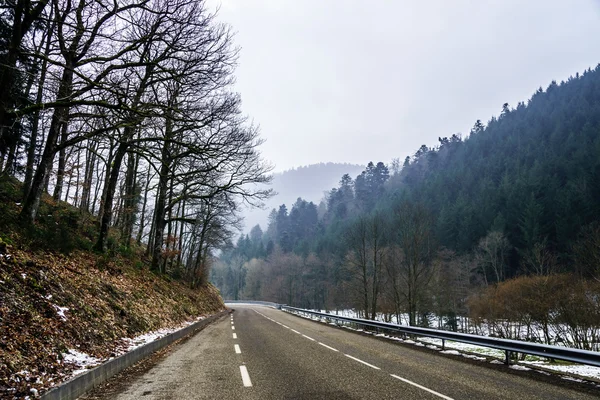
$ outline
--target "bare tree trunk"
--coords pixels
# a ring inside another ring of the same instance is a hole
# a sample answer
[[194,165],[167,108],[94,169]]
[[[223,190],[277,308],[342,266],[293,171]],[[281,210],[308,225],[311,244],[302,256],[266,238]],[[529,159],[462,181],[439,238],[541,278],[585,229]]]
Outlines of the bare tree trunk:
[[[63,186],[65,169],[66,165],[66,151],[63,147],[59,152],[56,182],[54,189],[53,198],[55,201],[59,201],[61,197]],[[66,142],[68,135],[68,124],[64,123],[62,126],[61,131],[60,143]]]
[[151,166],[148,167],[146,175],[146,179],[144,193],[142,208],[140,218],[140,223],[139,228],[136,239],[137,244],[140,245],[142,239],[143,233],[145,226],[145,216],[148,197],[148,194],[150,182],[150,174]]
[[93,176],[94,168],[96,161],[96,152],[98,147],[98,143],[95,139],[88,142],[88,146],[86,154],[86,162],[84,174],[84,181],[82,187],[81,199],[80,204],[80,209],[83,211],[90,212],[90,205],[91,191]]
[[127,160],[127,168],[124,186],[123,207],[123,213],[121,235],[122,244],[126,245],[129,248],[131,244],[133,229],[135,218],[137,202],[136,177],[137,173],[138,160],[136,156],[133,152],[129,152]]
[[122,141],[117,148],[114,158],[112,161],[112,167],[107,169],[110,173],[107,184],[104,189],[104,201],[102,205],[102,215],[99,236],[95,246],[96,251],[104,252],[106,247],[106,242],[113,212],[113,203],[116,190],[122,161],[127,151],[128,143]]
[[[33,116],[33,121],[29,145],[27,151],[27,158],[26,167],[23,190],[24,199],[28,195],[33,175],[35,161],[37,149],[38,133],[39,129],[40,111],[36,111]],[[50,48],[52,41],[52,34],[55,28],[55,23],[50,23],[46,33],[46,41],[44,53],[44,58],[42,62],[38,84],[36,98],[36,103],[39,104],[43,102],[43,92],[46,80],[48,65],[47,58],[50,52]],[[49,19],[52,20],[52,9]]]
[[161,166],[159,176],[155,209],[154,234],[152,253],[152,269],[158,270],[161,262],[163,242],[164,242],[164,231],[166,223],[165,219],[166,203],[170,168],[171,162],[170,148],[171,144],[170,141],[173,133],[172,121],[170,117],[166,115],[165,122],[165,136],[161,153]]
[[[179,235],[178,251],[177,264],[180,265],[182,261],[183,247],[184,223],[183,222],[180,224]],[[185,215],[185,198],[182,203],[180,205],[181,213],[180,217],[183,219]]]
[[[45,180],[51,168],[55,153],[56,144],[61,126],[67,124],[68,114],[68,107],[57,107],[54,111],[51,121],[50,127],[41,160],[34,176],[30,190],[25,200],[21,213],[22,218],[31,223],[35,220],[38,211]],[[57,99],[66,98],[71,95],[73,78],[73,63],[68,61],[63,71],[62,77],[57,95]]]

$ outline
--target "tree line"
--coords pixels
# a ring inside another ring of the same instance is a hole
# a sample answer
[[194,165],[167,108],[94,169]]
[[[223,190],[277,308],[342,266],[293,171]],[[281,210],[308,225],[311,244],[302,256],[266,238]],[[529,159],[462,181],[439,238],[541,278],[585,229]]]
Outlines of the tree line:
[[[431,314],[440,317],[439,325],[459,330],[460,316],[499,321],[507,317],[491,307],[475,306],[475,299],[486,299],[484,304],[498,303],[490,293],[509,283],[518,286],[529,277],[559,277],[561,293],[570,293],[584,286],[596,308],[586,315],[598,325],[600,321],[598,297],[592,295],[595,285],[582,283],[600,280],[600,252],[598,248],[600,212],[600,66],[559,83],[553,82],[544,90],[539,88],[527,103],[521,102],[514,108],[505,103],[499,116],[492,118],[485,124],[478,120],[465,139],[459,133],[440,139],[435,148],[423,145],[412,155],[387,165],[382,162],[368,164],[365,170],[354,178],[345,174],[318,206],[299,199],[288,212],[284,205],[273,211],[266,231],[256,226],[250,235],[227,245],[212,278],[226,296],[233,295],[228,277],[239,276],[235,295],[321,309],[355,308],[368,319],[380,314],[411,324],[431,324]],[[547,308],[546,314],[573,320],[576,308],[572,307],[557,311],[556,307]],[[552,297],[553,290],[537,292],[541,296]]]
[[49,192],[55,202],[68,202],[85,214],[95,215],[99,221],[94,248],[101,253],[114,246],[131,247],[134,243],[145,244],[153,269],[163,272],[177,268],[195,285],[206,281],[211,250],[221,246],[234,232],[239,222],[238,211],[241,202],[258,203],[269,195],[269,190],[256,189],[254,184],[268,182],[270,167],[261,158],[257,148],[261,143],[258,130],[242,113],[240,96],[232,90],[238,49],[233,46],[231,28],[218,22],[202,0],[22,0],[4,1],[0,10],[0,116],[0,169],[3,175],[15,177],[23,181],[21,221],[33,224],[38,217],[42,195]]

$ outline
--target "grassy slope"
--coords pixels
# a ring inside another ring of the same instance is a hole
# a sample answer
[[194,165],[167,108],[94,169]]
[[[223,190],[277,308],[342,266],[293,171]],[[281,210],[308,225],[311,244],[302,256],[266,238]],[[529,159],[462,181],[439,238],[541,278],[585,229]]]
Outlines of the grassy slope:
[[[74,348],[99,358],[108,358],[118,350],[124,337],[130,337],[161,328],[174,326],[202,315],[212,314],[225,308],[216,288],[209,285],[193,291],[180,282],[149,272],[140,257],[130,253],[127,257],[118,254],[98,255],[84,249],[91,244],[91,238],[84,233],[94,231],[79,213],[65,204],[57,205],[45,199],[41,222],[34,227],[23,228],[15,222],[20,206],[14,200],[18,197],[19,183],[12,181],[0,181],[0,398],[30,395],[30,388],[36,388],[41,392],[65,378],[73,367],[62,362],[62,352]],[[64,318],[60,316],[58,307],[67,307]],[[69,250],[69,254],[53,251],[53,247]]]

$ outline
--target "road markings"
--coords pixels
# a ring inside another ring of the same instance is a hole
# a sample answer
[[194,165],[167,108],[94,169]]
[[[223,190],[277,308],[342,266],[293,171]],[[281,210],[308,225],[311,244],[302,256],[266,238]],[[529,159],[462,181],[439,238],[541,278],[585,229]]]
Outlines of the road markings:
[[[428,392],[445,400],[455,400],[452,398],[418,384],[409,380],[393,374],[389,375],[401,381],[411,385]],[[339,350],[318,341],[302,333],[268,317],[258,311],[254,310],[259,314],[269,320],[278,324],[283,327],[308,339],[316,342],[320,345],[332,351],[339,352]],[[247,370],[245,366],[240,366],[244,386],[252,386]],[[343,354],[347,357],[374,369],[379,370],[381,369],[376,366],[359,359],[348,354]],[[240,348],[236,343],[236,354]],[[237,338],[234,333],[234,338]],[[233,325],[231,329],[234,329]]]
[[233,333],[233,339],[237,339],[237,334],[235,333]]
[[233,325],[231,326],[232,330],[235,330],[235,327]]
[[241,375],[244,387],[252,387],[252,383],[249,376],[246,366],[242,365],[240,368]]
[[416,383],[406,379],[393,374],[389,374],[393,377],[404,382],[409,384],[426,391],[439,397],[448,400],[453,400],[452,398],[427,388]]
[[241,350],[238,344],[235,344],[234,347],[236,354],[241,354]]
[[324,347],[336,352],[340,351],[323,343],[319,342],[317,343]]
[[232,319],[231,324],[232,326],[234,323]]
[[363,364],[377,370],[380,370],[380,368],[376,366],[375,366],[357,358],[352,356],[348,354],[345,354],[345,356]]
[[316,340],[306,335],[302,334],[301,334],[302,336],[312,341],[316,341]]

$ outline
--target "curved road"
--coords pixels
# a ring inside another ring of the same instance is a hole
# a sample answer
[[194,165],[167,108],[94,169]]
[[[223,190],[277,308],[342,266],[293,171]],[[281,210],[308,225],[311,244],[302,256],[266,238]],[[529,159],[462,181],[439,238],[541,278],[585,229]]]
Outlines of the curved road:
[[[586,385],[571,383],[532,372],[515,371],[503,366],[492,366],[483,362],[471,362],[358,334],[296,317],[280,311],[264,307],[236,305],[234,314],[209,326],[189,340],[178,346],[146,372],[133,378],[121,387],[117,396],[114,392],[106,397],[122,400],[147,399],[430,399],[598,399],[600,392]],[[102,398],[101,394],[95,393],[94,398]]]

